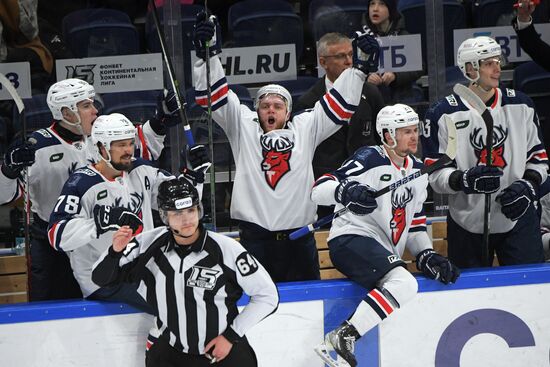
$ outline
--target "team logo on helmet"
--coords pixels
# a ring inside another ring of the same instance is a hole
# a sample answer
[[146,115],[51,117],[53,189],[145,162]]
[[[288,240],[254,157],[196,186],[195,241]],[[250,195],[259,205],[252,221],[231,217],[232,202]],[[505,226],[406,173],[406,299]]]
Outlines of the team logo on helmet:
[[261,163],[261,168],[264,172],[264,176],[269,186],[274,190],[282,177],[291,170],[290,163],[289,162],[294,144],[288,137],[272,137],[267,135],[263,135],[260,139],[262,150],[263,159]]
[[396,247],[405,229],[406,225],[406,205],[411,201],[413,197],[411,188],[405,187],[404,190],[397,190],[392,192],[392,197],[391,201],[392,205],[392,218],[390,222],[390,227],[392,231],[392,242]]
[[[507,166],[507,163],[504,157],[504,143],[508,135],[508,130],[500,126],[495,126],[493,132],[493,137],[492,162],[492,166],[503,168]],[[482,128],[475,128],[470,135],[470,142],[474,149],[476,157],[478,158],[477,165],[485,165],[487,162],[487,148],[486,150],[484,139],[481,133]]]

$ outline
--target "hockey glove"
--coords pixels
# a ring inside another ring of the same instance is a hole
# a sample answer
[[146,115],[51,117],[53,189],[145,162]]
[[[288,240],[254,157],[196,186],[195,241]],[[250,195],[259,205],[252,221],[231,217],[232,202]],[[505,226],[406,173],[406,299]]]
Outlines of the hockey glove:
[[463,172],[458,183],[462,191],[467,194],[487,194],[496,192],[500,187],[500,178],[503,174],[502,170],[496,167],[479,166],[475,166]]
[[116,230],[123,226],[127,225],[132,229],[133,233],[137,232],[143,224],[141,219],[136,214],[125,208],[121,207],[115,207],[103,205],[96,205],[94,208],[94,220],[96,225],[97,235],[97,239],[102,234],[112,230]]
[[460,270],[446,258],[440,255],[432,249],[425,249],[416,256],[416,263],[417,269],[421,271],[427,278],[438,280],[444,284],[455,283],[460,274]]
[[375,196],[376,192],[375,190],[367,185],[361,184],[356,181],[345,180],[338,185],[335,191],[335,200],[345,206],[353,213],[357,215],[365,215],[370,213],[377,208],[377,204]]
[[14,179],[18,177],[23,169],[34,164],[35,160],[35,153],[36,149],[34,145],[36,141],[33,137],[28,141],[16,140],[4,155],[4,162],[1,169],[3,174],[10,179]]
[[216,36],[216,28],[218,25],[217,19],[214,15],[207,18],[207,14],[204,12],[197,13],[194,29],[194,34],[193,43],[197,57],[206,60],[206,45],[209,41],[209,55],[210,57],[215,55],[221,53],[221,46],[219,41]]
[[164,89],[162,94],[159,95],[157,99],[157,107],[155,113],[155,119],[159,120],[163,124],[168,127],[175,126],[182,122],[179,118],[179,109],[175,92],[171,90]]
[[532,182],[524,179],[521,179],[514,182],[509,186],[501,191],[496,197],[496,201],[500,203],[502,207],[501,208],[502,213],[508,218],[513,221],[520,219],[527,211],[531,203],[535,202],[538,196],[535,188]]
[[366,33],[357,32],[352,42],[353,52],[353,66],[366,74],[372,73],[377,71],[379,65],[380,47],[378,42],[375,37]]

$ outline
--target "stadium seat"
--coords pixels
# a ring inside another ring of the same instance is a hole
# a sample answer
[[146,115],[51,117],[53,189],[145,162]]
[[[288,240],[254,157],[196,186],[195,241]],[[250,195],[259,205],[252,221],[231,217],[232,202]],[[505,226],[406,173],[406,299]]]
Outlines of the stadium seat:
[[[182,43],[185,87],[188,88],[192,86],[192,76],[191,53],[194,49],[193,41],[194,23],[195,25],[196,16],[199,12],[204,11],[204,7],[197,5],[181,5],[180,9],[181,13]],[[153,16],[151,12],[148,12],[146,17],[145,34],[148,51],[154,53],[161,53],[161,48]],[[163,8],[159,7],[157,11],[161,25],[163,25]],[[221,42],[221,31],[219,28],[216,33],[218,41]]]
[[324,34],[331,32],[338,32],[350,37],[354,32],[362,29],[363,19],[368,10],[368,1],[364,0],[312,0],[309,5],[309,21],[311,25],[314,38],[317,42]]
[[523,92],[530,96],[534,103],[540,122],[541,127],[543,132],[543,136],[546,148],[550,148],[550,90],[548,87],[550,84],[550,72],[548,72],[534,62],[530,61],[517,66],[514,70],[514,88]]
[[140,48],[138,32],[126,14],[117,10],[107,9],[84,9],[70,13],[63,18],[63,35],[69,47],[76,57],[92,57],[136,54],[140,52]]
[[157,98],[161,92],[157,90],[150,90],[148,91],[120,92],[121,93],[105,93],[102,95],[105,106],[104,109],[104,114],[116,113],[120,113],[124,115],[134,123],[143,123],[145,122],[154,115],[157,105]]
[[464,76],[462,72],[458,66],[450,66],[446,68],[446,86],[445,95],[448,95],[452,93],[454,85],[458,83],[463,84],[469,83],[468,82],[468,81]]
[[296,45],[296,55],[298,61],[302,53],[303,45],[303,26],[302,19],[294,11],[292,6],[288,1],[280,0],[265,0],[261,1],[253,0],[244,0],[234,4],[229,8],[228,15],[228,28],[232,39],[231,46],[236,47],[261,46],[268,45],[287,44],[291,43]]
[[[23,99],[26,124],[28,132],[48,127],[53,123],[53,117],[46,101],[46,94],[36,94],[31,98]],[[18,115],[18,111],[16,106],[14,104],[13,115],[13,123],[14,133],[19,133],[22,129]]]
[[[450,66],[454,65],[454,55],[453,32],[454,29],[466,28],[466,14],[464,6],[457,0],[442,0],[443,4],[445,55],[445,60],[446,66]],[[398,8],[405,19],[405,26],[408,32],[412,34],[420,34],[422,38],[422,52],[423,60],[426,60],[426,12],[424,0],[401,0],[398,4]]]
[[476,0],[471,2],[474,27],[488,27],[510,25],[511,20],[515,15],[513,4],[517,2],[516,0]]
[[290,92],[293,102],[296,103],[299,98],[307,91],[318,81],[318,77],[308,76],[298,76],[297,80],[291,80],[277,81],[276,83],[284,87]]

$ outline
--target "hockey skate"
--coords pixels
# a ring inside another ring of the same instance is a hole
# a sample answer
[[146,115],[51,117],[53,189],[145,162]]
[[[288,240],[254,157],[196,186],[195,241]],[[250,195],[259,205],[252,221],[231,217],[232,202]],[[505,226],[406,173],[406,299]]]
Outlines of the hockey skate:
[[[355,328],[347,321],[326,335],[324,343],[323,343],[313,349],[329,367],[357,367],[357,362],[353,353],[356,340],[360,337]],[[335,351],[337,355],[336,359],[333,358],[329,352]]]

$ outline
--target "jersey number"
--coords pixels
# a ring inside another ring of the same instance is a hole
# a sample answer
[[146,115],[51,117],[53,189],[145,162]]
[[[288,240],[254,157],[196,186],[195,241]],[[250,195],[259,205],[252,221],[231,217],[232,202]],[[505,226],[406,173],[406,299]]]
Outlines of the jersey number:
[[58,212],[62,204],[65,203],[65,205],[63,211],[69,214],[74,214],[78,213],[79,201],[79,197],[71,195],[63,195],[58,198],[56,205],[54,209],[54,212]]
[[364,165],[359,162],[354,160],[350,160],[350,161],[345,162],[342,168],[345,167],[351,167],[345,171],[345,175],[349,176],[353,173],[360,171],[364,169]]
[[242,276],[246,276],[250,275],[254,273],[258,270],[258,265],[256,261],[248,252],[244,252],[237,257],[236,264],[237,268]]

